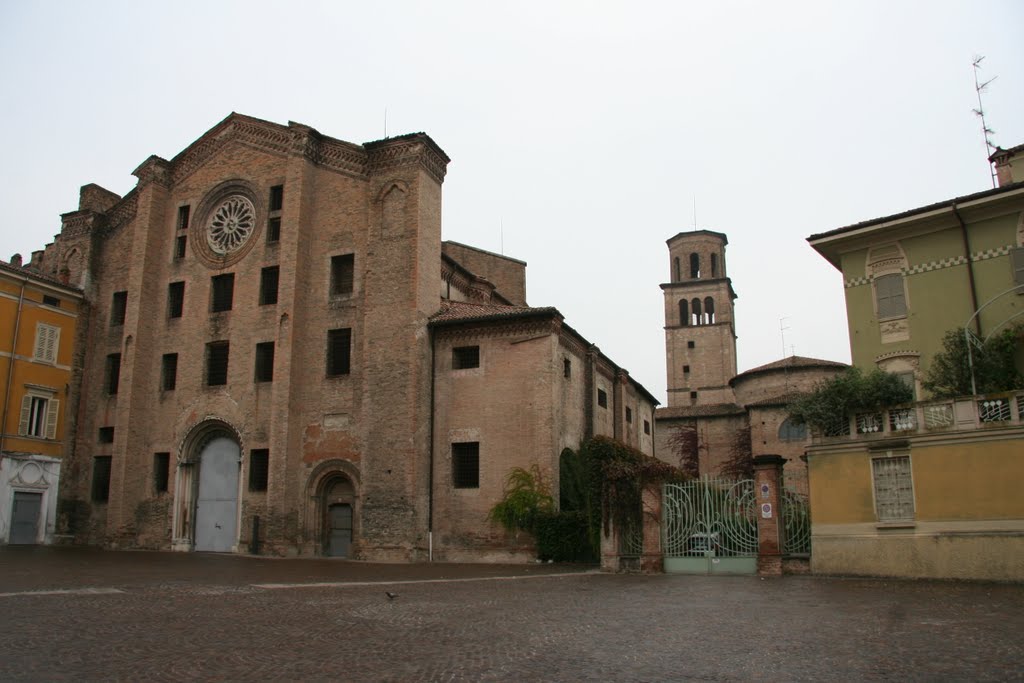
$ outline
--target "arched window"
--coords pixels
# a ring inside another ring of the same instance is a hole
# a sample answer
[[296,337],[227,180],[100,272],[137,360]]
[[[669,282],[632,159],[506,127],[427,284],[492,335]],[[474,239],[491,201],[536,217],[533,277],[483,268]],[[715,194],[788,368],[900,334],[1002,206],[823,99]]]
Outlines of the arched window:
[[704,300],[704,308],[705,320],[707,324],[712,324],[715,322],[714,313],[714,302],[712,297],[706,297]]
[[710,258],[711,266],[711,277],[714,278],[718,277],[718,254],[711,254]]
[[682,299],[678,301],[679,311],[679,315],[680,325],[684,326],[688,326],[690,323],[690,318],[688,308],[688,303],[686,299]]
[[779,439],[782,441],[805,441],[807,437],[807,430],[805,424],[798,424],[788,417],[780,426],[779,431]]
[[681,266],[679,257],[675,257],[674,262],[673,281],[681,281]]
[[691,302],[691,309],[693,324],[696,325],[702,325],[701,300],[698,298],[694,298]]
[[698,253],[691,253],[690,258],[690,278],[700,278],[700,259]]

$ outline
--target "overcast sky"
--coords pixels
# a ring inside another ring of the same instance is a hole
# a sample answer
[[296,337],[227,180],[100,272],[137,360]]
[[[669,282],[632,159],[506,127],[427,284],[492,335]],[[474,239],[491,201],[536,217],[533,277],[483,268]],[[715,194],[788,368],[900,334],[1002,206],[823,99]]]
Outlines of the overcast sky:
[[995,78],[983,100],[997,145],[1024,144],[1024,2],[566,2],[99,2],[39,2],[0,0],[0,124],[5,133],[0,258],[41,248],[60,228],[59,214],[76,209],[79,186],[92,181],[122,195],[136,184],[130,172],[151,154],[169,159],[232,111],[282,123],[297,121],[356,144],[380,138],[389,135],[425,130],[452,157],[444,187],[443,237],[526,260],[529,304],[557,306],[567,321],[664,402],[665,380],[662,283],[670,278],[666,238],[696,227],[728,233],[727,264],[735,290],[740,371],[782,358],[785,329],[786,353],[850,361],[841,275],[805,243],[808,235],[988,188],[987,156],[976,117],[972,57],[985,54],[983,78]]

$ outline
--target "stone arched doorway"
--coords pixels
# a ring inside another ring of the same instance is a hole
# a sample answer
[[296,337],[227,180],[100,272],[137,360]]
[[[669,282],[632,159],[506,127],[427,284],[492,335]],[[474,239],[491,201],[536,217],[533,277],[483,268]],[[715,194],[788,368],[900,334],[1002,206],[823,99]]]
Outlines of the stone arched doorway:
[[359,542],[358,533],[359,507],[358,484],[358,469],[348,461],[336,460],[321,464],[314,472],[309,481],[310,500],[313,510],[311,534],[318,554],[329,557],[351,558],[356,556]]
[[220,420],[209,420],[194,427],[185,438],[179,457],[176,478],[172,545],[173,549],[215,552],[234,552],[238,545],[241,451],[240,440],[236,430]]

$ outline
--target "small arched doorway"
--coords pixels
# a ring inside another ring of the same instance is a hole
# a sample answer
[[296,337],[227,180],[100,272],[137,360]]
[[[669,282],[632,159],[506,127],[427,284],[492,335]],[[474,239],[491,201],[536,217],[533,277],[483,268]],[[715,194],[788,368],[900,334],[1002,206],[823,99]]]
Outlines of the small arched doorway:
[[346,558],[351,556],[351,548],[353,540],[355,491],[351,480],[342,473],[325,482],[322,507],[326,514],[324,525],[323,551],[325,556]]

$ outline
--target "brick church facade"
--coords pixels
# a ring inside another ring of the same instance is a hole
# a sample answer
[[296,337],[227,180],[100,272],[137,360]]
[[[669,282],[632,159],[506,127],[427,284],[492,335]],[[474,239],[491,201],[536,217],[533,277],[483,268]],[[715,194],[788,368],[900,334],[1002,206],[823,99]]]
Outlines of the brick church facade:
[[526,305],[524,262],[441,239],[441,189],[449,158],[422,132],[359,145],[333,139],[299,123],[280,125],[233,113],[171,160],[152,156],[134,171],[138,185],[123,197],[91,184],[82,188],[79,209],[63,215],[60,235],[27,266],[84,291],[69,398],[58,530],[81,542],[127,547],[410,560],[512,559],[531,556],[529,540],[511,536],[485,518],[513,467],[539,466],[557,492],[558,453],[595,434],[608,434],[653,454],[655,398],[566,323],[557,309]]
[[737,297],[726,269],[727,235],[705,229],[679,233],[668,240],[670,281],[661,285],[664,296],[668,406],[657,409],[657,457],[678,465],[680,456],[671,438],[679,428],[695,430],[700,474],[718,475],[736,453],[748,452],[752,456],[772,454],[787,458],[784,472],[788,486],[803,493],[807,492],[806,464],[800,459],[811,440],[805,428],[787,419],[786,407],[794,395],[811,390],[815,383],[843,371],[847,365],[831,361],[793,356],[737,374],[734,302]]

